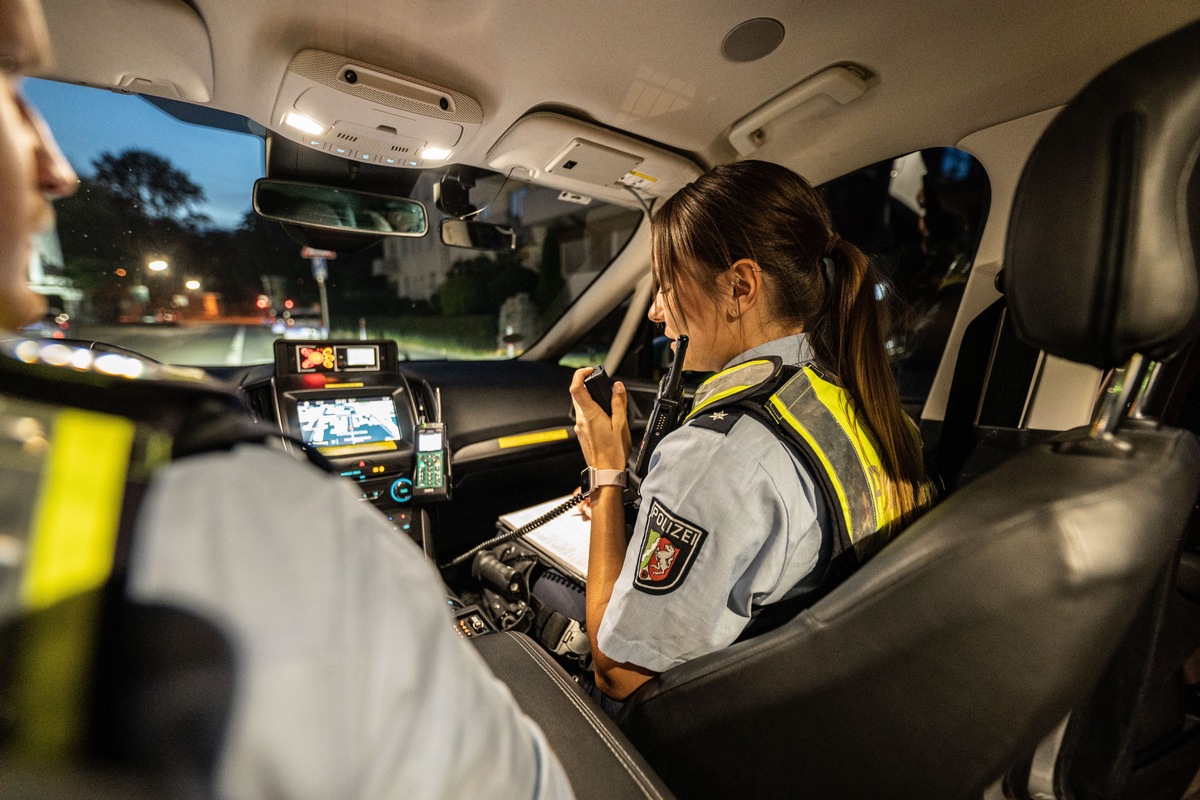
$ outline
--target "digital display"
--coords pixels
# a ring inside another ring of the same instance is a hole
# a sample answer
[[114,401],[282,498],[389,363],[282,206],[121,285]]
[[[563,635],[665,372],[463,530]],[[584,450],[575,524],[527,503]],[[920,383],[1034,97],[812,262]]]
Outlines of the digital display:
[[355,347],[345,347],[345,365],[348,367],[368,367],[373,368],[377,366],[377,352],[376,348],[368,346],[364,347]]
[[438,451],[442,449],[442,433],[439,431],[421,431],[418,437],[418,452],[425,452]]
[[398,440],[401,436],[394,401],[389,397],[365,397],[297,401],[297,413],[303,442],[319,448],[349,445],[357,445]]
[[295,346],[296,371],[301,374],[319,372],[376,372],[381,370],[379,346],[373,345],[335,345],[307,344]]

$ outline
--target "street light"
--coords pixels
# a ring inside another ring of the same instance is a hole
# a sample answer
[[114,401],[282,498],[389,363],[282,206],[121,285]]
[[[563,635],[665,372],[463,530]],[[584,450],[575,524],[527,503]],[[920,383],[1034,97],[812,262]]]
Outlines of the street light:
[[200,289],[201,285],[199,281],[194,279],[185,281],[185,288],[191,291],[196,291]]
[[151,271],[160,272],[168,269],[168,264],[165,260],[157,259],[149,262],[147,266]]

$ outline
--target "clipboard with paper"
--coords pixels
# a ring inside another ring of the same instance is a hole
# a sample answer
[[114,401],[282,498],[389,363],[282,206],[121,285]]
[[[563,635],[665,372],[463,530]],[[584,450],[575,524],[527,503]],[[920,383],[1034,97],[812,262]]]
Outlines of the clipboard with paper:
[[[583,516],[581,504],[525,534],[522,541],[545,558],[547,562],[567,575],[582,582],[586,579],[590,538],[590,521]],[[500,516],[499,521],[506,530],[514,531],[561,505],[572,497],[568,495],[526,508],[510,512]]]

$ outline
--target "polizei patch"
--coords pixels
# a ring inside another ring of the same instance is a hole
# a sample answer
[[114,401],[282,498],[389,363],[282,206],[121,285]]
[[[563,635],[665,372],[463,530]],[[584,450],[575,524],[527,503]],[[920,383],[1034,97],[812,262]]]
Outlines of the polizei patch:
[[636,588],[645,592],[658,594],[671,592],[682,584],[707,534],[705,530],[673,513],[655,498],[648,509],[646,526],[637,573],[634,582]]

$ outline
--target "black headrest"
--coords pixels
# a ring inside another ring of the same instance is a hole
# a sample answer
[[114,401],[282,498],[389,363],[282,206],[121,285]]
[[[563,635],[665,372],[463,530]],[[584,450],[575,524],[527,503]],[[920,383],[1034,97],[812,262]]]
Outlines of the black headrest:
[[1009,225],[1005,261],[1006,293],[1019,337],[1054,355],[1104,368],[1124,363],[1135,353],[1158,359],[1177,353],[1195,335],[1200,316],[1196,249],[1200,224],[1200,22],[1143,47],[1100,74],[1057,116],[1040,140],[1023,172]]

